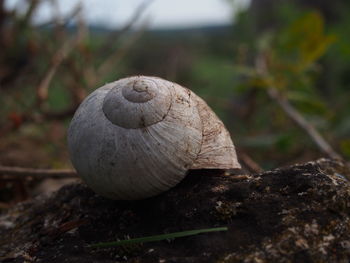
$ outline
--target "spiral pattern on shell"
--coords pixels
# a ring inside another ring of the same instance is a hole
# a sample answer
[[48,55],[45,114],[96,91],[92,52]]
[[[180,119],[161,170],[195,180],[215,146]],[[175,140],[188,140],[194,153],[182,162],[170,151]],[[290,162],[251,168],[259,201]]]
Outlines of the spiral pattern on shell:
[[96,192],[106,197],[114,199],[142,199],[162,193],[179,183],[185,176],[188,170],[192,168],[197,169],[210,168],[223,169],[239,167],[236,157],[235,150],[229,135],[222,123],[210,109],[205,102],[189,90],[177,84],[156,77],[136,76],[119,80],[101,87],[88,96],[79,107],[73,118],[68,131],[68,143],[71,160],[78,173],[89,186]]
[[126,128],[139,128],[146,127],[161,121],[165,118],[171,106],[171,98],[172,96],[171,91],[172,87],[170,83],[164,82],[164,87],[159,88],[159,83],[152,78],[141,77],[136,77],[121,81],[109,91],[104,100],[103,105],[103,110],[107,118],[116,125]]

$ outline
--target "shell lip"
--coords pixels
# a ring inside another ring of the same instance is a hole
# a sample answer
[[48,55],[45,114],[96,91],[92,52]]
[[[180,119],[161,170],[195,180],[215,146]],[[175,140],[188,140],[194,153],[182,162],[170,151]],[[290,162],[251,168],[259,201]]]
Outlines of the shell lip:
[[232,141],[229,133],[224,124],[202,98],[193,93],[192,97],[197,103],[197,108],[202,124],[202,136],[201,149],[190,168],[192,170],[203,169],[208,170],[217,169],[222,170],[241,169],[241,166],[238,161],[234,145]]

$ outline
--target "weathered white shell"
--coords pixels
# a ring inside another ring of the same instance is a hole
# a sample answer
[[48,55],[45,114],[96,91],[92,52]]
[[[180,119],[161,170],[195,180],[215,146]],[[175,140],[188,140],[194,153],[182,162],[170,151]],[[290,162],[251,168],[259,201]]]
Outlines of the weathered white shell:
[[191,91],[177,84],[156,77],[136,76],[119,80],[108,84],[96,90],[85,99],[76,112],[71,122],[68,132],[68,143],[71,160],[78,173],[88,185],[97,193],[108,198],[126,200],[147,198],[161,193],[173,187],[183,179],[189,169],[223,169],[240,168],[232,141],[223,124],[205,102]]

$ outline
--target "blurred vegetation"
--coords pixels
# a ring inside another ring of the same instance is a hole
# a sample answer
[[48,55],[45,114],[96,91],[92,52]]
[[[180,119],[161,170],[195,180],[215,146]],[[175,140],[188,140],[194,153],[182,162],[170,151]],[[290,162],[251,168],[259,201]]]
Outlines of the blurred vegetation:
[[[38,25],[33,25],[32,21],[38,7],[45,2],[55,7],[55,1],[28,0],[12,10],[5,9],[5,0],[0,0],[0,47],[2,51],[0,55],[0,148],[0,164],[21,166],[57,168],[69,166],[65,140],[66,127],[76,107],[87,94],[104,83],[133,74],[155,75],[177,82],[193,90],[205,99],[223,120],[230,131],[241,158],[249,158],[265,169],[326,156],[304,129],[296,124],[273,97],[269,96],[269,89],[273,87],[281,99],[289,104],[333,147],[334,151],[346,158],[350,158],[350,37],[348,33],[350,5],[346,3],[318,1],[289,1],[253,0],[249,8],[238,13],[232,26],[179,30],[145,30],[147,23],[143,21],[144,27],[138,30],[130,30],[147,5],[142,5],[124,27],[115,31],[86,25],[79,4],[66,18],[57,13],[51,21]],[[264,58],[264,71],[259,70],[259,61]],[[267,3],[270,8],[259,8]]]
[[[350,130],[348,114],[349,106],[349,80],[348,76],[349,66],[349,40],[347,34],[339,28],[347,29],[350,22],[345,14],[350,8],[350,4],[337,5],[338,1],[331,3],[323,1],[302,1],[298,4],[292,1],[286,1],[280,2],[266,0],[262,1],[252,1],[251,8],[240,14],[235,28],[239,33],[240,39],[235,40],[246,49],[245,61],[238,63],[238,69],[246,78],[246,82],[241,82],[243,93],[253,89],[257,90],[259,100],[266,99],[266,89],[272,86],[278,90],[282,97],[286,98],[309,123],[319,131],[335,150],[346,158],[349,158],[348,151]],[[285,112],[280,111],[277,103],[272,102],[268,107],[262,105],[256,106],[259,110],[258,114],[254,114],[254,119],[263,121],[271,120],[265,131],[256,127],[248,128],[248,131],[253,131],[270,136],[276,132],[280,132],[280,140],[277,134],[269,147],[288,159],[283,159],[288,163],[317,157],[323,153],[317,152],[315,145],[306,132],[298,127],[287,117]],[[261,55],[265,57],[269,76],[260,76],[256,70],[256,59]],[[265,14],[260,5],[270,4],[271,8]],[[275,158],[271,163],[272,167],[277,163]]]

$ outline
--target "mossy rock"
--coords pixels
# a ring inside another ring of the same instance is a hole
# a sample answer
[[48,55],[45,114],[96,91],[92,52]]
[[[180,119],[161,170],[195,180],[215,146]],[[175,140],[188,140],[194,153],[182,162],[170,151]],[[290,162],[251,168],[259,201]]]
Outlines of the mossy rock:
[[[0,259],[4,262],[85,262],[200,262],[350,262],[350,186],[347,179],[350,175],[349,169],[343,162],[324,159],[253,175],[226,175],[220,172],[197,171],[190,174],[175,188],[156,197],[140,201],[116,201],[108,200],[95,194],[83,184],[75,184],[64,187],[50,197],[39,197],[34,200],[19,205],[0,217]],[[89,244],[108,241],[220,226],[227,226],[229,231],[203,234],[164,241],[100,249],[89,248]]]

